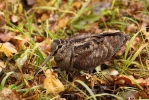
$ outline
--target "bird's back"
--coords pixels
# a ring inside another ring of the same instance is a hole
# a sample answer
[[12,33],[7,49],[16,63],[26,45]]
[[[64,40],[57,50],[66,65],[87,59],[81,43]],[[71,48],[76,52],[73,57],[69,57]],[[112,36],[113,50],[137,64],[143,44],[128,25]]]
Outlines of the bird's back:
[[[63,68],[61,69],[70,70],[92,70],[99,65],[105,62],[105,61],[110,59],[120,48],[121,47],[125,44],[128,39],[128,35],[124,34],[120,32],[105,32],[101,34],[89,34],[91,33],[83,34],[78,34],[71,37],[67,39],[68,43],[64,45],[67,47],[62,51],[64,52],[59,53],[55,56],[55,60],[60,68],[61,67]],[[62,59],[60,60],[58,60],[58,57]]]

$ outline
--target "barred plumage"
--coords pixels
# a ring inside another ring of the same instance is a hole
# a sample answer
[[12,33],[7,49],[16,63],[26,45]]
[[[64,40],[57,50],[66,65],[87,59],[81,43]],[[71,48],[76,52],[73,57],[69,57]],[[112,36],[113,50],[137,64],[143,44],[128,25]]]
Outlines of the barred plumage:
[[101,34],[91,34],[89,33],[85,34],[75,35],[65,40],[59,39],[53,41],[51,45],[51,51],[50,53],[52,57],[53,55],[55,60],[57,64],[57,65],[63,69],[68,70],[92,70],[96,67],[101,64],[105,61],[111,58],[119,49],[119,48],[125,44],[129,37],[129,36],[120,32],[105,32]]

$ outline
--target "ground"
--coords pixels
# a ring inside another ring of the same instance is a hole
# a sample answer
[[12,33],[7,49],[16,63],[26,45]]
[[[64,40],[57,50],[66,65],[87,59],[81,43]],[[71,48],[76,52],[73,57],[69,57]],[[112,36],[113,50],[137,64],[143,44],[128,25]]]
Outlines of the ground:
[[[97,100],[101,99],[106,100],[122,100],[149,99],[149,93],[148,89],[149,81],[149,32],[149,0],[41,0],[0,0],[0,85],[0,100],[23,100],[21,99],[30,100],[77,100],[92,99]],[[81,71],[79,75],[75,75],[76,72],[70,72],[59,69],[53,59],[52,59],[41,69],[44,70],[35,76],[34,74],[38,68],[50,53],[51,42],[55,39],[64,39],[75,34],[88,33],[99,34],[105,31],[114,31],[118,30],[130,36],[130,38],[127,42],[110,60],[106,61],[103,65],[99,66],[91,73]]]

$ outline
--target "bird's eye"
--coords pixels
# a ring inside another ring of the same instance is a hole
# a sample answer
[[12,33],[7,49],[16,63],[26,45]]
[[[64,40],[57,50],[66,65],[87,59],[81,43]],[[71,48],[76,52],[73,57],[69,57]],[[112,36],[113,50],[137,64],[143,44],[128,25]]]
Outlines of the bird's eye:
[[61,45],[59,45],[58,48],[59,49],[63,46]]

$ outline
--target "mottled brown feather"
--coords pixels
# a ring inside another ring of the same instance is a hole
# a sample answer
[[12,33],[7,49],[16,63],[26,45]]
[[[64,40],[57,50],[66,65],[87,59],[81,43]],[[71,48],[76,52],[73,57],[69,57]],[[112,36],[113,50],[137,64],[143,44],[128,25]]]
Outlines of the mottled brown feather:
[[69,38],[64,40],[58,39],[59,40],[54,40],[51,45],[51,56],[54,56],[54,58],[58,66],[65,70],[92,70],[96,67],[101,64],[105,61],[110,59],[126,42],[129,38],[129,36],[121,32],[105,32],[101,34],[89,34],[91,33],[83,34],[79,34],[72,36]]

